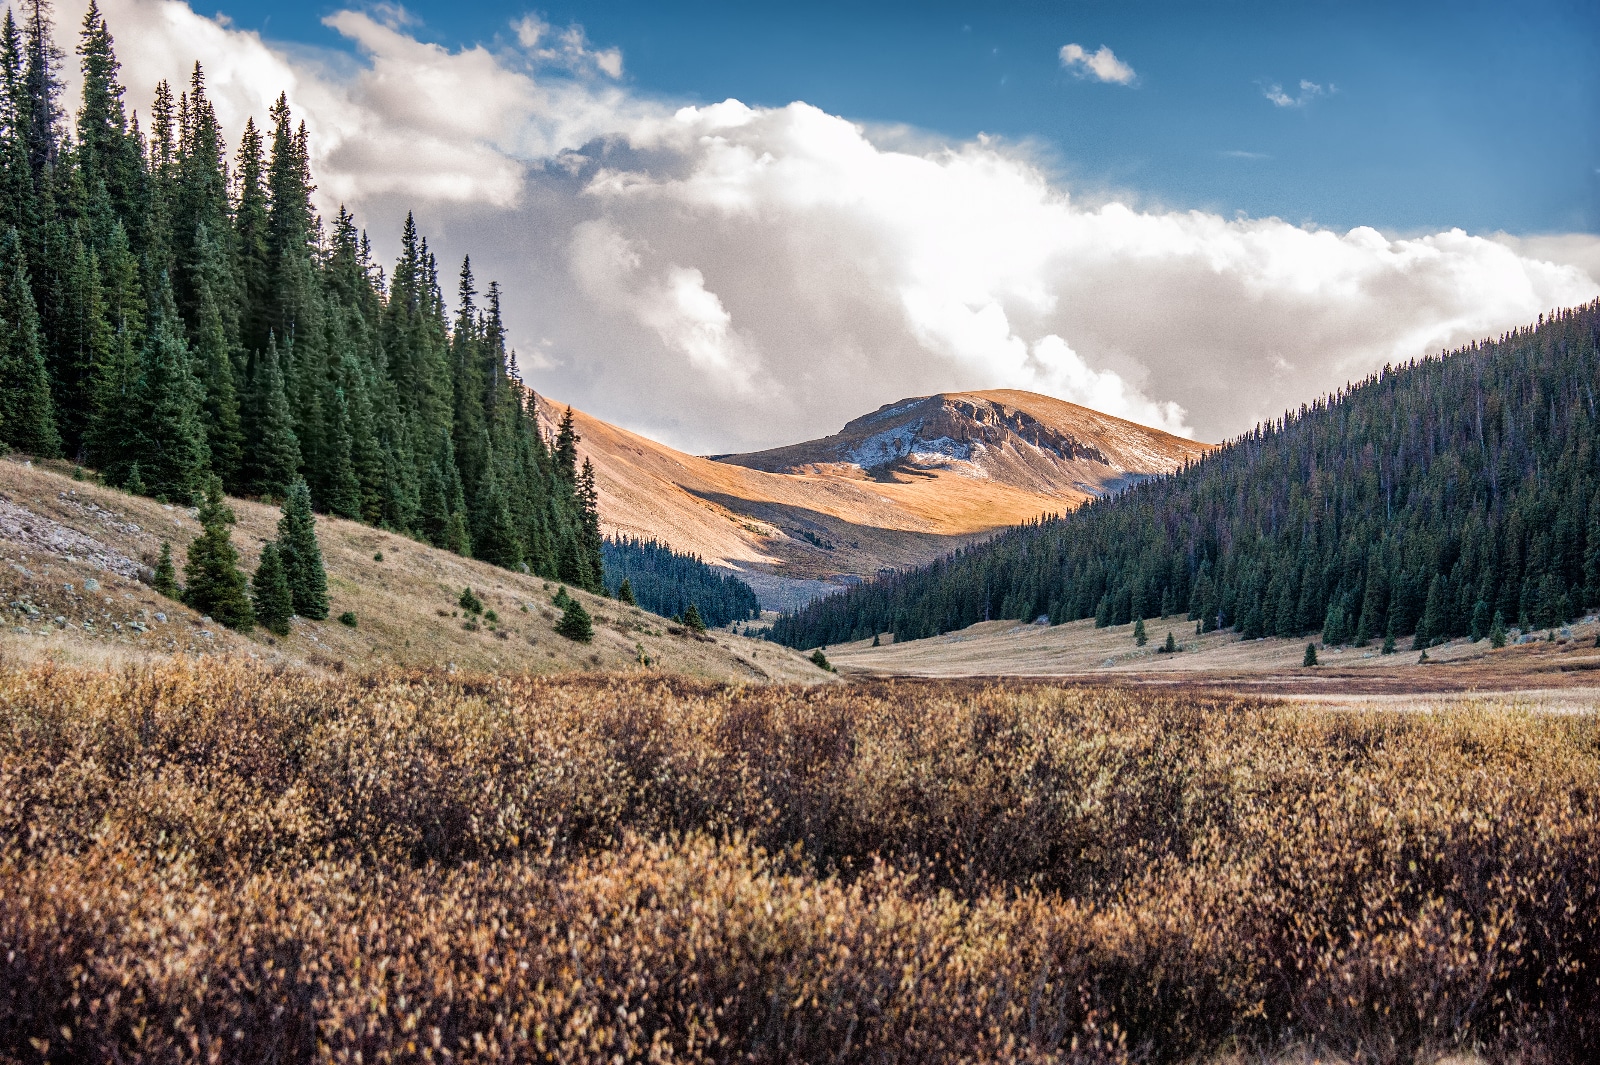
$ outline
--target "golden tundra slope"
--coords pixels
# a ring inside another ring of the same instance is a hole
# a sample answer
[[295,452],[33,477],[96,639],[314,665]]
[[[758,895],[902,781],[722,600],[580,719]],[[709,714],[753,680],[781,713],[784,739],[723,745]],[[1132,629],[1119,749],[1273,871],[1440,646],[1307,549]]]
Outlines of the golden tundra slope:
[[[582,454],[594,462],[606,532],[664,540],[675,548],[742,570],[768,606],[806,598],[828,585],[874,576],[882,569],[918,565],[1004,526],[1073,508],[1088,498],[1179,467],[1211,447],[1055,399],[1023,391],[995,390],[910,398],[854,420],[833,436],[764,452],[708,458],[690,456],[577,411],[573,412]],[[540,398],[540,416],[551,430],[564,407]]]
[[[247,656],[269,662],[325,668],[428,667],[509,673],[591,670],[681,673],[726,681],[824,681],[832,679],[794,651],[720,631],[703,638],[652,614],[583,592],[573,592],[594,619],[594,640],[584,645],[556,635],[551,583],[462,557],[362,524],[318,516],[317,529],[328,574],[331,617],[321,622],[296,619],[288,637],[230,632],[154,592],[147,583],[162,541],[170,541],[180,572],[188,544],[200,531],[193,512],[71,478],[61,469],[7,459],[0,463],[0,661],[50,659],[96,665],[136,662],[174,654]],[[254,572],[262,544],[276,535],[277,507],[231,499],[238,520],[231,534],[246,572]],[[467,585],[498,615],[498,624],[465,627],[456,602]],[[346,610],[356,615],[356,628],[334,620]]]

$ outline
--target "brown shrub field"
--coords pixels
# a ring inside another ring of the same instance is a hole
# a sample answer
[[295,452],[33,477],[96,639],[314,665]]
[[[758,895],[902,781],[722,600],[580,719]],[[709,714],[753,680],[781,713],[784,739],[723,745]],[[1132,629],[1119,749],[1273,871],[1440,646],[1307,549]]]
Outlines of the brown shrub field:
[[1487,705],[1457,712],[1358,714],[1217,697],[1116,690],[894,683],[816,689],[731,687],[655,677],[520,678],[413,673],[319,676],[210,659],[98,672],[43,665],[0,671],[0,1061],[1053,1062],[1323,1060],[1409,1062],[1465,1053],[1524,1063],[1592,1061],[1600,1002],[1600,735],[1589,715],[1537,716]]

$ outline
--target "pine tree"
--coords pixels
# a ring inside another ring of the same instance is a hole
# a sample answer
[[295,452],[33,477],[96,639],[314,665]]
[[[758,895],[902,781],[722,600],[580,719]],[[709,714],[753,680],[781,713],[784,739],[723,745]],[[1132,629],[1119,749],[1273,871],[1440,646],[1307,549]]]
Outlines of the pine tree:
[[265,351],[273,332],[269,308],[271,272],[268,244],[269,210],[265,178],[266,163],[261,135],[252,118],[248,117],[235,159],[234,244],[237,256],[236,297],[241,307],[240,340],[247,352]]
[[291,593],[295,613],[311,620],[325,620],[329,614],[326,574],[316,532],[309,490],[303,479],[296,479],[289,487],[278,526],[278,545]]
[[58,72],[64,57],[54,43],[49,0],[23,0],[25,55],[23,75],[30,106],[24,133],[30,164],[37,182],[55,165],[60,147],[62,118],[59,102],[62,89]]
[[1346,640],[1346,635],[1344,627],[1345,615],[1342,602],[1334,599],[1329,605],[1322,629],[1322,641],[1325,646],[1341,646]]
[[187,504],[201,496],[209,464],[203,419],[204,392],[192,370],[189,350],[177,315],[166,273],[162,273],[142,360],[142,374],[135,406],[134,428],[137,438],[134,452],[151,495]]
[[563,615],[556,625],[556,632],[570,640],[581,643],[591,642],[593,635],[592,618],[576,599],[569,599],[563,610]]
[[1494,617],[1489,634],[1491,647],[1498,649],[1505,647],[1507,640],[1507,632],[1503,615],[1497,611]]
[[195,263],[190,283],[194,302],[194,311],[192,331],[196,368],[203,390],[206,435],[212,468],[223,480],[225,486],[235,490],[243,489],[244,444],[243,427],[235,380],[236,367],[216,292],[229,290],[233,287],[225,268],[223,249],[201,223],[197,228],[194,240]]
[[1147,635],[1143,619],[1139,618],[1135,623],[1133,631],[1133,635],[1136,646],[1142,647],[1146,645],[1147,641]]
[[220,479],[212,476],[205,481],[198,515],[203,531],[189,546],[185,572],[184,602],[196,611],[209,616],[225,627],[248,632],[254,623],[254,616],[247,590],[246,579],[238,568],[239,556],[231,541],[230,525],[234,520],[233,512],[224,504]]
[[1412,650],[1424,650],[1438,642],[1442,642],[1447,628],[1445,617],[1445,594],[1444,579],[1442,575],[1435,575],[1429,587],[1424,609],[1417,624]]
[[251,491],[265,498],[282,500],[287,496],[290,486],[299,476],[302,457],[284,384],[275,339],[269,335],[266,349],[258,358],[251,383],[247,408],[251,445],[247,465],[247,482]]
[[1302,662],[1302,667],[1314,667],[1319,665],[1315,643],[1307,643]]
[[1178,649],[1173,632],[1169,631],[1162,649],[1166,653],[1176,653]]
[[631,582],[628,578],[624,578],[618,588],[616,596],[618,602],[624,605],[633,606],[637,604],[632,588]]
[[1472,643],[1478,642],[1487,634],[1490,627],[1490,607],[1486,600],[1480,599],[1475,604],[1472,611],[1469,637]]
[[145,335],[144,302],[136,262],[128,246],[127,237],[120,223],[115,223],[105,254],[100,260],[102,307],[100,314],[106,333],[102,342],[97,341],[89,371],[89,409],[84,442],[87,460],[100,469],[109,483],[127,486],[129,467],[137,463],[137,440],[128,423],[128,412],[136,407],[140,395],[141,355]]
[[57,431],[47,372],[40,345],[38,320],[26,269],[25,258],[17,231],[11,228],[0,239],[0,437],[12,447],[44,458],[60,454],[60,438]]
[[[181,592],[177,584],[170,542],[163,540],[160,553],[151,584],[152,588],[165,597],[177,600],[181,598]],[[136,466],[133,473],[137,477]]]
[[577,477],[577,445],[580,439],[575,429],[573,408],[568,406],[560,422],[554,448],[554,456],[557,472],[569,485],[575,485]]
[[259,565],[252,579],[252,599],[256,620],[270,632],[280,636],[288,635],[294,610],[293,599],[279,551],[275,542],[263,546]]
[[697,634],[703,634],[706,630],[706,626],[696,603],[690,603],[684,614],[684,625]]
[[142,181],[140,147],[130,134],[123,100],[124,90],[117,80],[120,69],[112,36],[95,0],[91,1],[82,25],[78,48],[83,76],[82,99],[77,121],[78,156],[85,186],[91,189],[98,183],[103,185],[116,217],[126,225],[142,223]]

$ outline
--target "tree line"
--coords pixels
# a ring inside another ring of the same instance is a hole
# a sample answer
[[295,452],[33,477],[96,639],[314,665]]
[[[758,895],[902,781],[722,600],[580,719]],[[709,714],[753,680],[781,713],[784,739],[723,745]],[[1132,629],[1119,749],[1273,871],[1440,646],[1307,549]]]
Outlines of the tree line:
[[608,538],[603,542],[604,584],[609,593],[621,598],[629,597],[646,610],[665,617],[683,616],[694,607],[706,626],[719,627],[740,620],[760,618],[760,605],[750,586],[732,575],[718,571],[696,556],[674,552],[666,543],[630,537]]
[[436,258],[409,215],[391,274],[374,263],[368,238],[342,206],[330,224],[315,214],[307,132],[281,94],[263,128],[248,120],[231,159],[199,63],[185,87],[158,84],[145,129],[126,110],[112,34],[92,2],[77,45],[84,90],[75,117],[61,105],[63,56],[53,47],[48,0],[24,0],[20,23],[9,9],[0,23],[0,440],[13,449],[88,465],[112,485],[173,502],[199,504],[213,475],[228,493],[282,501],[302,477],[317,511],[397,530],[439,547],[597,591],[601,588],[600,530],[592,468],[579,460],[570,416],[551,440],[541,433],[507,341],[497,283],[480,292],[468,259],[460,265],[453,312],[446,307]]
[[1331,645],[1411,638],[1412,648],[1515,625],[1527,630],[1561,624],[1600,602],[1600,418],[1600,304],[1599,300],[1450,353],[1396,365],[1254,429],[1178,471],[1095,501],[1069,514],[1018,527],[921,569],[862,585],[783,617],[773,626],[773,638],[794,647],[819,646],[892,632],[898,640],[933,636],[991,618],[1066,621],[1093,618],[1101,626],[1184,613],[1201,631],[1229,628],[1248,638],[1318,633]]

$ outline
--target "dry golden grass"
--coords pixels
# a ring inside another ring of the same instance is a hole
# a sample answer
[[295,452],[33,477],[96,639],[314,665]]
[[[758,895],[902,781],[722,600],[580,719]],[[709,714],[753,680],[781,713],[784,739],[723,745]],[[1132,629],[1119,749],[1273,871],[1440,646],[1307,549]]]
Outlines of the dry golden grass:
[[[823,682],[833,679],[789,649],[720,632],[702,641],[654,615],[582,592],[573,593],[595,619],[593,643],[576,644],[555,634],[554,584],[464,558],[358,523],[319,516],[316,524],[328,571],[331,615],[324,623],[296,619],[290,636],[276,639],[258,628],[250,637],[232,633],[138,582],[101,568],[104,556],[153,566],[163,539],[170,540],[180,573],[188,544],[201,530],[189,511],[68,477],[62,469],[0,459],[0,505],[23,508],[36,529],[72,533],[92,540],[101,559],[85,553],[82,541],[53,545],[0,524],[0,631],[0,654],[23,662],[44,657],[84,665],[114,665],[172,654],[230,654],[323,669],[425,667],[532,672],[639,669],[640,651],[659,669],[717,680]],[[254,570],[262,544],[276,537],[277,507],[233,499],[238,521],[232,534],[247,573]],[[456,605],[462,588],[469,585],[500,618],[498,626],[465,627]],[[332,620],[347,610],[356,613],[359,627],[349,628]],[[87,591],[85,579],[98,580],[99,590]],[[33,604],[36,615],[12,604]]]
[[[1455,639],[1429,649],[1426,664],[1405,640],[1395,654],[1382,655],[1378,640],[1365,647],[1318,647],[1319,666],[1302,667],[1305,645],[1316,637],[1245,639],[1227,629],[1196,636],[1193,622],[1179,615],[1146,620],[1147,645],[1136,646],[1132,624],[1097,628],[1092,619],[1045,627],[1014,620],[983,622],[944,635],[897,643],[888,635],[874,648],[870,639],[829,646],[826,655],[845,675],[927,678],[1018,677],[1072,679],[1094,683],[1134,683],[1173,686],[1206,685],[1275,694],[1421,693],[1581,688],[1594,689],[1600,678],[1600,650],[1595,650],[1600,619],[1588,618],[1563,628],[1554,641],[1539,632],[1531,642],[1493,650],[1488,640]],[[1159,651],[1170,631],[1181,650],[1168,655]]]
[[1600,731],[1591,715],[1536,716],[1487,704],[1437,714],[1351,713],[1193,695],[908,683],[803,689],[633,677],[543,678],[408,672],[320,675],[208,658],[104,673],[44,665],[0,672],[0,1051],[19,1061],[955,1061],[1434,1060],[1453,1053],[1497,1060],[1584,1062],[1600,1035]]

